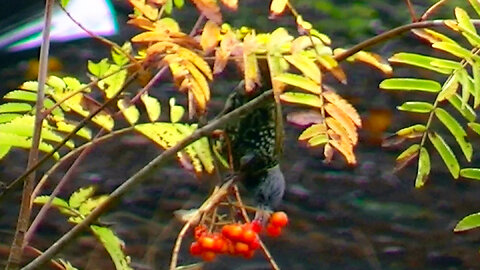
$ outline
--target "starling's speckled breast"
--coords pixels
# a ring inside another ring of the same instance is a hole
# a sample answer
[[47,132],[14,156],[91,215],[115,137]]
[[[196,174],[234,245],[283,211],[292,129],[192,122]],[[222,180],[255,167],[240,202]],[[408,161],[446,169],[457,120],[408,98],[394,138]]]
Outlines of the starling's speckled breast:
[[[267,169],[271,168],[279,163],[279,152],[276,143],[276,113],[274,100],[270,102],[266,103],[261,107],[254,110],[227,126],[226,130],[231,148],[234,170],[237,172],[241,172],[249,176],[254,176],[265,171]],[[239,107],[257,96],[246,94],[236,90],[230,97],[227,105],[229,111]]]

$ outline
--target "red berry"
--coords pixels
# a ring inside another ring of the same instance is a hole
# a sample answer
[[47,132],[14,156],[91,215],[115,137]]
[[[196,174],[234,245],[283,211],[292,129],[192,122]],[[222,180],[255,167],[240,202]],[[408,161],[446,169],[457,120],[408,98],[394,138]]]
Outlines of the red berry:
[[222,229],[222,234],[227,238],[235,241],[239,240],[242,234],[243,230],[241,226],[237,224],[231,224],[229,225],[225,225]]
[[211,251],[214,247],[214,241],[213,237],[209,236],[202,236],[198,241],[200,245],[203,249]]
[[276,212],[272,214],[270,218],[269,223],[277,227],[279,227],[281,228],[286,226],[288,222],[288,217],[286,213],[282,211],[278,212]]
[[236,242],[235,245],[235,253],[238,254],[242,254],[242,255],[248,252],[249,250],[249,246],[246,244],[242,242]]
[[266,228],[267,234],[268,235],[272,237],[277,237],[281,234],[282,228],[277,226],[275,226],[272,224],[268,224]]
[[257,237],[255,240],[249,243],[249,246],[251,250],[255,250],[259,248],[260,246],[260,241]]
[[216,254],[212,251],[207,251],[203,253],[202,252],[201,256],[204,261],[210,262],[214,260],[216,258]]
[[241,240],[243,242],[249,244],[255,240],[257,239],[257,233],[255,232],[251,229],[244,229],[243,233],[242,231]]
[[190,247],[190,253],[195,256],[201,255],[203,251],[203,249],[199,243],[195,241],[194,243],[193,241]]
[[256,232],[256,233],[260,233],[262,230],[262,225],[260,221],[256,220],[255,220],[250,223],[251,225],[252,230]]
[[207,230],[207,228],[203,225],[199,225],[195,227],[194,232],[194,236],[197,241],[201,236],[202,236],[206,234]]
[[255,251],[254,250],[250,250],[242,254],[246,259],[251,259],[254,255]]

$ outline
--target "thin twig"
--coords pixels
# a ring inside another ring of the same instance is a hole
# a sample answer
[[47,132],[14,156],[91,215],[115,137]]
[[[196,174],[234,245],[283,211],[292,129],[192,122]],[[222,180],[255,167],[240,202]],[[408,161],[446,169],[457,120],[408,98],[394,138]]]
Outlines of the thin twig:
[[[399,35],[403,33],[413,29],[433,27],[445,27],[444,20],[430,20],[428,21],[424,21],[403,25],[385,32],[366,40],[339,54],[333,57],[339,62],[340,62],[360,51],[383,42]],[[480,20],[470,20],[475,25],[480,25]]]
[[449,0],[442,0],[440,1],[439,1],[426,10],[424,14],[421,17],[419,21],[423,21],[427,20],[429,16],[430,16],[435,12]]
[[[42,112],[44,105],[44,91],[48,68],[48,60],[50,40],[50,31],[52,16],[54,0],[46,0],[45,9],[43,30],[42,33],[42,41],[39,59],[38,86],[37,96],[35,108],[35,119],[32,140],[32,146],[29,153],[27,165],[27,169],[31,169],[37,163],[43,120],[43,116]],[[24,183],[24,187],[22,195],[22,199],[18,219],[17,226],[9,256],[6,269],[18,269],[20,266],[23,250],[23,244],[26,230],[27,230],[30,222],[31,208],[31,196],[35,183],[36,174],[34,169]]]
[[413,5],[410,0],[405,0],[407,6],[411,17],[412,22],[416,22],[417,20],[417,18],[416,13],[413,7]]
[[146,178],[146,176],[153,172],[163,165],[166,161],[175,156],[177,152],[181,150],[195,141],[203,137],[208,136],[214,131],[219,128],[260,106],[269,99],[273,98],[273,90],[268,90],[256,98],[227,114],[198,129],[190,135],[172,147],[166,150],[160,155],[154,159],[148,164],[137,172],[111,193],[107,200],[102,203],[89,215],[80,223],[76,225],[48,248],[42,255],[38,257],[23,268],[25,270],[36,269],[58,253],[61,249],[90,224],[95,221],[98,217],[135,185],[141,182]]

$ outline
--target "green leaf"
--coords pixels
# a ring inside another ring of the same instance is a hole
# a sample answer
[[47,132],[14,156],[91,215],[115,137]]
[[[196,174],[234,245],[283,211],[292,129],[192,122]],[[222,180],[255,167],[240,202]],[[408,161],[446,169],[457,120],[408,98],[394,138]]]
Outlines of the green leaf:
[[103,59],[97,63],[94,62],[89,60],[87,66],[90,73],[99,78],[103,77],[109,69],[110,67],[110,65],[107,58],[105,58]]
[[480,225],[480,213],[474,213],[476,214],[472,214],[465,217],[458,223],[457,224],[454,229],[454,232],[460,232],[473,229],[479,227]]
[[37,97],[37,94],[33,92],[20,90],[16,90],[8,93],[2,98],[7,99],[20,100],[24,101],[35,102]]
[[474,88],[474,107],[476,110],[480,104],[480,63],[476,62],[474,62],[471,64],[472,68]]
[[470,3],[477,13],[479,16],[480,14],[480,1],[476,0],[469,0]]
[[418,134],[423,134],[426,130],[426,129],[425,125],[419,124],[415,124],[415,125],[401,129],[396,132],[396,135],[407,138],[414,138],[418,137]]
[[12,121],[14,119],[22,116],[22,114],[4,113],[6,114],[0,114],[0,123],[3,123]]
[[66,88],[67,85],[66,84],[61,78],[51,75],[53,76],[49,76],[47,80],[47,84],[53,88],[54,88],[58,91],[60,91]]
[[69,262],[62,259],[58,259],[61,264],[64,268],[66,270],[78,270],[78,268],[76,268]]
[[93,210],[106,200],[108,199],[108,195],[103,195],[101,196],[95,197],[93,198],[91,197],[84,201],[78,208],[80,210],[78,210],[81,215],[86,216],[90,214]]
[[474,46],[478,46],[480,43],[480,37],[478,37],[475,27],[471,21],[471,20],[467,12],[461,8],[456,6],[455,10],[455,14],[458,22],[458,27],[462,30],[462,34],[466,37],[470,44]]
[[428,133],[428,136],[430,140],[440,155],[444,162],[447,167],[454,178],[457,179],[459,175],[460,167],[458,161],[455,156],[452,150],[440,135],[434,132],[432,133]]
[[140,114],[137,108],[132,104],[130,104],[128,100],[122,99],[117,101],[117,105],[118,107],[121,111],[125,118],[129,123],[129,124],[133,125],[138,121]]
[[[64,200],[60,198],[56,197],[54,197],[51,205],[54,207],[63,214],[71,216],[76,214],[75,210],[71,209],[67,202]],[[51,196],[45,195],[43,196],[38,196],[34,199],[33,203],[44,205],[45,204],[49,201],[50,197]]]
[[414,53],[407,53],[401,52],[403,53],[398,53],[387,59],[391,62],[396,63],[401,63],[419,67],[431,70],[440,73],[445,74],[449,74],[452,72],[452,68],[437,67],[439,66],[432,65],[432,62],[436,60],[441,60],[434,57],[422,55]]
[[89,226],[93,232],[103,245],[109,254],[117,270],[134,270],[129,266],[130,258],[125,255],[122,249],[123,242],[118,238],[110,228],[102,227],[94,225]]
[[465,59],[470,58],[472,57],[472,53],[468,50],[460,46],[460,45],[448,42],[437,42],[432,44],[432,47],[438,49],[442,50],[451,54],[457,57]]
[[419,156],[417,174],[415,182],[415,187],[418,188],[424,186],[425,182],[426,182],[430,172],[431,166],[430,162],[430,158],[427,150],[423,147],[420,150],[420,154]]
[[184,0],[173,0],[174,4],[176,8],[181,9],[184,5]]
[[400,154],[398,156],[396,159],[397,162],[400,163],[404,161],[405,160],[411,160],[409,159],[413,156],[411,155],[417,155],[419,151],[418,150],[420,149],[420,145],[418,144],[413,144],[405,150]]
[[397,106],[397,109],[402,111],[406,111],[420,113],[428,113],[433,110],[433,105],[427,102],[414,101],[404,102],[401,106]]
[[290,85],[303,89],[315,94],[320,94],[321,92],[320,85],[319,85],[314,81],[310,79],[300,75],[289,73],[283,73],[274,78],[277,80]]
[[455,94],[458,89],[459,84],[458,79],[458,73],[454,73],[451,77],[450,76],[444,84],[443,83],[442,89],[438,95],[437,99],[439,100],[437,101],[442,101],[449,98],[453,95]]
[[[18,147],[22,148],[29,149],[31,148],[32,142],[30,138],[13,134],[5,133],[0,132],[0,146],[5,145],[11,147]],[[39,150],[47,153],[51,152],[54,148],[52,145],[44,142],[41,142],[39,146]],[[55,159],[59,159],[59,154],[54,152],[53,156]]]
[[0,105],[0,113],[4,113],[21,112],[27,112],[32,110],[32,106],[26,103],[21,103],[9,102],[11,103],[7,103]]
[[151,122],[155,122],[159,117],[161,113],[161,106],[159,101],[155,98],[148,95],[148,93],[144,93],[140,97],[145,106],[148,116]]
[[468,102],[470,95],[474,93],[473,87],[473,79],[471,79],[468,73],[465,69],[462,69],[458,71],[459,77],[459,82],[461,83],[462,87],[462,106],[466,106],[464,105],[469,103]]
[[0,145],[0,160],[4,158],[7,153],[8,155],[9,150],[10,152],[11,147],[7,145]]
[[182,118],[185,112],[185,110],[183,106],[176,105],[175,100],[175,98],[170,98],[169,102],[170,108],[170,119],[172,123],[176,123],[177,122]]
[[463,68],[462,64],[459,62],[450,60],[435,58],[437,59],[432,60],[431,65],[432,65],[438,68],[441,68],[450,70],[449,74],[456,70],[459,69]]
[[470,129],[471,129],[479,135],[480,135],[480,125],[479,123],[471,122],[467,124]]
[[130,59],[124,54],[130,54],[132,51],[132,47],[131,43],[127,41],[127,42],[124,43],[122,47],[121,46],[122,51],[121,51],[115,47],[112,48],[111,53],[112,58],[113,62],[119,66],[123,66],[129,63]]
[[164,5],[163,7],[165,12],[167,13],[165,14],[170,14],[172,13],[173,5],[173,1],[171,0],[167,0]]
[[61,6],[65,8],[69,2],[71,0],[60,0],[60,2]]
[[438,82],[431,80],[422,79],[408,78],[394,78],[390,79],[386,79],[381,82],[379,87],[386,90],[395,90],[414,91],[437,92],[441,91],[441,86]]
[[117,65],[110,65],[109,69],[108,70],[104,76],[110,75],[104,79],[100,80],[98,83],[99,88],[105,92],[107,99],[111,98],[118,92],[122,89],[126,79],[127,74],[127,70]]
[[309,146],[313,147],[315,146],[322,145],[328,142],[328,136],[326,134],[323,134],[312,137],[308,141]]
[[466,104],[462,104],[462,100],[458,94],[453,94],[448,100],[462,116],[466,119],[471,122],[475,121],[476,117],[476,113],[475,112],[468,103]]
[[321,108],[322,105],[320,97],[318,95],[314,95],[305,93],[295,92],[286,92],[280,95],[280,99],[285,102],[297,104],[305,105],[318,108]]
[[94,194],[95,190],[94,186],[87,186],[89,187],[84,187],[79,189],[72,194],[69,199],[69,206],[73,208],[77,208],[89,198]]
[[466,141],[467,134],[463,128],[448,112],[441,108],[435,108],[435,114],[439,120],[443,123],[455,138],[466,158],[470,163],[473,153],[473,148],[470,143]]
[[466,178],[477,180],[480,180],[480,169],[478,168],[465,168],[460,170],[460,176]]

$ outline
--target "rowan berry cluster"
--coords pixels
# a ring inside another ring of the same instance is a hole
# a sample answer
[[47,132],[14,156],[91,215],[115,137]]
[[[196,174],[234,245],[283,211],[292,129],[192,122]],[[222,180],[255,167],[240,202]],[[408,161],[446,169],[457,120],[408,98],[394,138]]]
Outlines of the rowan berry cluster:
[[[208,232],[206,225],[198,225],[194,230],[194,236],[195,240],[190,247],[190,253],[195,256],[199,256],[205,261],[212,261],[220,254],[225,254],[233,256],[242,256],[246,258],[250,258],[254,256],[255,251],[260,248],[260,240],[258,235],[262,229],[261,223],[257,221],[242,224],[236,223],[223,225],[221,230],[216,232]],[[277,212],[272,215],[266,228],[268,236],[276,237],[280,235],[283,227],[287,226],[288,220],[287,215],[283,212]]]

